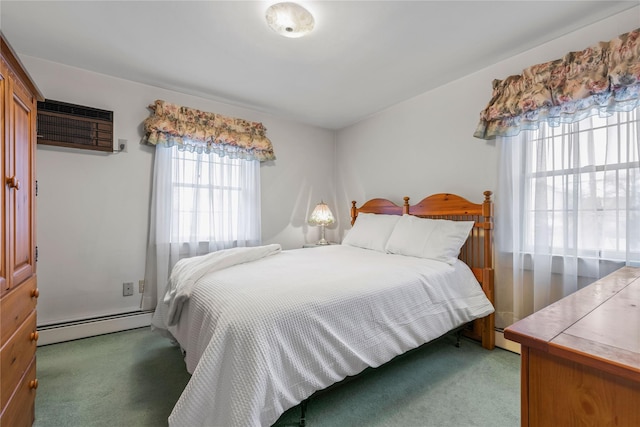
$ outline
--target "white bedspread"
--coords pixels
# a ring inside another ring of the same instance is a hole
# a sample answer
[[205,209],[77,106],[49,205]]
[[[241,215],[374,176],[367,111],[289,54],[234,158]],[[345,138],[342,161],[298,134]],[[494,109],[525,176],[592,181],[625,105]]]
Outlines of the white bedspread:
[[[461,262],[451,266],[442,262],[382,253],[346,246],[334,246],[286,251],[248,263],[209,273],[194,283],[177,325],[166,327],[186,351],[186,366],[192,377],[168,419],[170,426],[196,427],[271,426],[284,411],[316,392],[370,366],[376,367],[471,320],[491,314],[493,309],[470,270]],[[167,305],[156,309],[153,322],[156,327],[166,319]]]
[[167,286],[163,302],[168,305],[167,324],[174,325],[178,322],[183,305],[191,296],[195,283],[207,274],[236,265],[256,260],[280,252],[281,246],[276,244],[256,247],[239,247],[210,253],[205,255],[182,259],[178,261],[172,270]]

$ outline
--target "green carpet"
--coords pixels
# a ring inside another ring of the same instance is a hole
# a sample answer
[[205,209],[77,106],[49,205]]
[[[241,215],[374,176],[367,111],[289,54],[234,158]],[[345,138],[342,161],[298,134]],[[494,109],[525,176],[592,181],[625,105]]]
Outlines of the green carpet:
[[[436,427],[447,426],[462,427],[479,426],[496,427],[519,426],[519,356],[504,350],[485,351],[475,342],[463,340],[461,348],[455,348],[453,336],[445,338],[402,356],[378,369],[369,369],[363,375],[311,399],[307,411],[307,427],[361,426],[368,427]],[[189,379],[179,350],[166,339],[146,328],[40,347],[37,351],[37,367],[39,383],[36,401],[36,427],[69,427],[166,426],[168,416]],[[296,407],[284,413],[274,426],[281,427],[297,426],[301,409]]]

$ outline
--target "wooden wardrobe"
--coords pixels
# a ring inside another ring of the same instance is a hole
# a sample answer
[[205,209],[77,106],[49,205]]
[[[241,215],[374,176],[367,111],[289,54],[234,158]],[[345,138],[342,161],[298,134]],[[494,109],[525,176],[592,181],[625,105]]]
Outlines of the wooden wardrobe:
[[2,136],[0,166],[3,184],[0,193],[2,204],[2,213],[0,217],[0,400],[1,407],[0,425],[16,427],[31,426],[34,420],[35,395],[37,386],[35,353],[38,334],[36,327],[36,301],[39,294],[36,277],[35,214],[35,166],[37,101],[42,100],[42,96],[6,40],[0,32],[1,53],[0,68],[0,132]]

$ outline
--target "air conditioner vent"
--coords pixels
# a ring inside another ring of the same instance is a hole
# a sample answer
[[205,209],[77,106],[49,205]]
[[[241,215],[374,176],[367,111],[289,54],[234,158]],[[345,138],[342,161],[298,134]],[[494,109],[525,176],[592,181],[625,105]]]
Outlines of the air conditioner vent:
[[43,102],[38,102],[37,121],[37,136],[38,144],[113,152],[113,112],[104,110],[61,102],[47,99]]

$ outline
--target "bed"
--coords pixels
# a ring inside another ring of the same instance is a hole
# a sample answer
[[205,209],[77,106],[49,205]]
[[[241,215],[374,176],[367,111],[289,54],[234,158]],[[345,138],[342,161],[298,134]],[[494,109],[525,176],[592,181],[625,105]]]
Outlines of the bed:
[[[340,245],[282,251],[278,244],[220,251],[176,264],[166,289],[165,304],[160,304],[152,317],[154,328],[171,334],[185,352],[186,368],[193,375],[169,417],[169,426],[270,426],[288,409],[304,401],[317,392],[371,367],[379,366],[398,356],[458,328],[490,350],[494,346],[492,241],[493,209],[490,192],[485,192],[484,202],[476,204],[453,194],[434,194],[412,206],[406,196],[401,207],[386,199],[373,199],[358,207],[352,201],[351,214],[353,227]],[[459,241],[452,245],[448,244],[454,234]],[[444,235],[447,245],[439,245]]]

